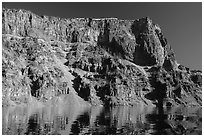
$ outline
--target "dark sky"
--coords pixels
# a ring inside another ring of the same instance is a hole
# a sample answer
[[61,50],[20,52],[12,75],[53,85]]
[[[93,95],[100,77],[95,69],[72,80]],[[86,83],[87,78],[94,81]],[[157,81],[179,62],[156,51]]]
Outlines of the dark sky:
[[24,3],[21,2],[15,3],[8,2],[10,3],[3,3],[2,5],[3,7],[19,9],[24,9],[29,10],[39,15],[43,15],[54,16],[65,18],[80,17],[116,17],[120,19],[136,19],[148,16],[153,19],[154,24],[159,24],[165,36],[175,52],[178,63],[182,64],[193,69],[202,69],[202,2],[191,3],[193,2],[180,3],[176,2],[172,3],[145,2],[121,3],[122,2],[114,3],[92,3],[88,2],[84,3],[69,3],[71,2],[63,3],[62,2],[56,3],[48,2],[50,3],[30,3],[32,2]]

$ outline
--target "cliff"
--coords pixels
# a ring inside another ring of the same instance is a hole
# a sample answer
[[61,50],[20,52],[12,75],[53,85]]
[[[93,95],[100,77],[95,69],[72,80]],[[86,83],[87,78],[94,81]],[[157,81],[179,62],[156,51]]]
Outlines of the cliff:
[[189,106],[193,105],[202,106],[202,75],[201,71],[191,70],[177,63],[174,53],[166,38],[163,35],[159,26],[153,23],[151,19],[147,17],[135,20],[120,20],[116,18],[105,18],[101,19],[87,18],[62,19],[54,17],[39,16],[29,11],[8,9],[3,9],[2,16],[2,86],[3,104],[15,105],[29,102],[34,99],[42,102],[46,102],[56,97],[69,96],[74,99],[82,103],[89,103],[93,105],[135,105],[139,104],[146,105],[162,105],[169,106],[182,105]]

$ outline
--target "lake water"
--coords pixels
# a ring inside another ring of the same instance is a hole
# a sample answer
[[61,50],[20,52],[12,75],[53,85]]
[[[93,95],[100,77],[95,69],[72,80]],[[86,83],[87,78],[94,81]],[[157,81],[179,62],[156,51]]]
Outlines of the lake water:
[[105,135],[113,135],[146,134],[189,134],[202,134],[202,112],[201,108],[186,108],[182,107],[174,108],[167,108],[160,112],[157,108],[145,108],[137,106],[133,107],[129,107],[125,106],[104,108],[105,107],[78,108],[73,106],[68,108],[64,106],[62,107],[55,107],[49,106],[44,108],[22,107],[11,107],[2,109],[2,130],[3,134],[24,135],[22,134],[37,135],[43,135],[47,134],[52,135],[72,134],[76,135],[80,134],[82,135],[86,134]]

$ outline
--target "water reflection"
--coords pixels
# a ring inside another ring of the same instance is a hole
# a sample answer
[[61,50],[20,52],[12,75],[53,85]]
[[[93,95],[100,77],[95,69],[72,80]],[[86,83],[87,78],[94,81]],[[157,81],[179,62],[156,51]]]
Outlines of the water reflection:
[[67,106],[59,107],[49,107],[37,108],[23,107],[7,108],[3,108],[3,123],[2,128],[3,134],[12,134],[17,135],[21,134],[34,135],[39,134],[43,135],[47,134],[51,135],[74,134],[95,134],[99,135],[101,134],[105,135],[118,134],[122,135],[135,134],[202,134],[202,112],[201,108],[168,108],[161,111],[156,108],[131,107],[119,106],[121,107],[101,107],[81,108],[77,108],[72,105],[72,107]]

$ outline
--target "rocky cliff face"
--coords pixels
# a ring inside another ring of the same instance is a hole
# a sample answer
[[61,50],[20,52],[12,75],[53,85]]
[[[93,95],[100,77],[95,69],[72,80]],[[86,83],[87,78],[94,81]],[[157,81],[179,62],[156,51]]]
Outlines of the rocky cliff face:
[[131,105],[138,104],[151,105],[160,104],[169,106],[176,105],[193,105],[202,106],[201,88],[202,86],[202,76],[201,71],[193,71],[177,63],[174,53],[163,34],[159,26],[152,23],[151,18],[145,18],[134,20],[121,20],[114,18],[95,19],[87,18],[63,19],[54,17],[40,16],[34,14],[28,11],[20,10],[3,9],[2,18],[2,31],[3,35],[2,54],[2,79],[3,104],[14,104],[28,103],[32,97],[40,101],[45,102],[53,98],[64,94],[68,95],[72,94],[94,105],[102,104],[103,105]]

